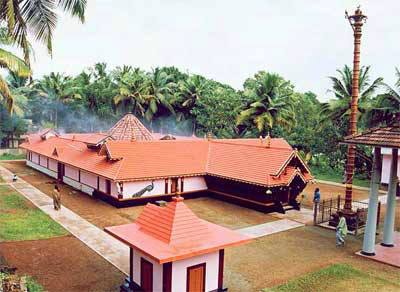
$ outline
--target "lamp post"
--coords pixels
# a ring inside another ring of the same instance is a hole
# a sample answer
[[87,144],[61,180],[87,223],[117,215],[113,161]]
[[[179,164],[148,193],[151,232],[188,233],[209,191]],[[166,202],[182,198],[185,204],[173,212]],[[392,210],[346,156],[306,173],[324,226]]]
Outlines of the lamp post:
[[[353,30],[354,34],[354,50],[353,65],[352,88],[351,110],[349,130],[349,134],[353,135],[357,134],[357,118],[358,108],[359,86],[360,60],[360,52],[362,31],[362,27],[368,17],[363,14],[359,6],[353,15],[349,15],[346,10],[345,15],[349,22]],[[346,175],[346,185],[345,202],[344,209],[345,213],[352,213],[352,185],[354,172],[355,158],[355,145],[349,145],[347,152]]]

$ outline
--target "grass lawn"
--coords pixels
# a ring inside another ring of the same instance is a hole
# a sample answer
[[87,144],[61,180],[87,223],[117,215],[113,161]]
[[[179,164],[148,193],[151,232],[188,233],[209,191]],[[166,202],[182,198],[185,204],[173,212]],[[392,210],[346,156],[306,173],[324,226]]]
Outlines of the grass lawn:
[[382,278],[376,275],[372,275],[354,268],[350,265],[346,264],[335,264],[328,267],[312,273],[307,274],[299,278],[292,280],[285,284],[269,289],[264,289],[265,292],[286,291],[380,291],[378,290],[387,291],[400,291],[400,283],[393,282]]
[[[340,183],[342,183],[343,179],[343,174],[335,171],[333,170],[328,171],[324,171],[314,166],[310,166],[313,175],[316,179],[335,182]],[[355,176],[353,180],[353,185],[364,187],[369,187],[370,183],[368,179],[362,178]]]
[[0,241],[28,240],[43,239],[58,236],[62,236],[69,233],[60,225],[54,221],[47,215],[32,205],[21,196],[8,186],[0,186]]
[[1,155],[0,156],[0,160],[20,160],[25,159],[25,154],[13,154],[5,153]]
[[[26,285],[29,292],[40,292],[44,291],[44,288],[39,284],[35,281],[35,279],[30,276],[26,276]],[[0,274],[0,280],[5,278],[6,276],[7,278],[7,274],[1,273]]]

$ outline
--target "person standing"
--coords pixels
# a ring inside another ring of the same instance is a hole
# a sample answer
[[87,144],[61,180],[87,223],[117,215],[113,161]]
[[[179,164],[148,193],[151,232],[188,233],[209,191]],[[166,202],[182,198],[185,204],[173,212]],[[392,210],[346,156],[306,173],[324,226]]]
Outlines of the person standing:
[[321,196],[319,188],[316,188],[314,192],[313,202],[315,203],[319,203],[321,198]]
[[336,245],[337,247],[344,246],[345,242],[345,238],[347,234],[348,231],[346,219],[343,215],[343,212],[338,210],[339,222],[336,228]]
[[54,209],[58,211],[59,210],[61,209],[61,197],[60,190],[57,184],[56,184],[53,191],[53,203]]

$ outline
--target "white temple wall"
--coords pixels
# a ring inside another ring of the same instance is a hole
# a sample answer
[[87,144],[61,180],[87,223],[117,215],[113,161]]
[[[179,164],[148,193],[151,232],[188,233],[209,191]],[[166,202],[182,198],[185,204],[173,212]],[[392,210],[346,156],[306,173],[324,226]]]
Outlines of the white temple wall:
[[97,187],[97,175],[92,174],[82,170],[80,172],[80,182],[96,189]]
[[199,264],[206,263],[206,276],[205,291],[209,291],[216,290],[218,287],[219,258],[219,251],[217,251],[212,253],[198,256],[178,261],[172,263],[172,291],[175,292],[186,291],[187,283],[187,268]]
[[153,181],[154,186],[153,190],[149,192],[145,192],[141,197],[143,197],[155,195],[161,195],[165,194],[165,181],[166,180],[162,179],[160,180],[146,181],[124,182],[123,187],[123,197],[126,198],[131,198],[133,194],[152,184]]
[[49,158],[49,169],[56,172],[58,171],[58,162],[56,160]]
[[65,166],[65,176],[69,178],[78,182],[79,178],[79,172],[78,168],[72,166],[66,165]]
[[[185,177],[184,179],[183,192],[188,192],[195,191],[206,190],[207,188],[207,186],[205,180],[203,176],[198,176],[196,177]],[[180,186],[180,182],[178,182],[179,188]]]
[[99,177],[99,190],[104,193],[106,193],[106,179],[102,177]]
[[47,168],[47,157],[42,155],[39,155],[40,159],[40,165],[46,168]]
[[[141,281],[140,277],[141,263],[141,258],[143,258],[149,262],[153,264],[153,291],[162,291],[163,275],[163,268],[161,264],[159,264],[149,257],[145,255],[139,251],[135,249],[134,248],[133,257],[133,279],[139,286]],[[186,287],[185,289],[180,291],[186,291]]]
[[[124,182],[123,187],[123,198],[131,198],[133,194],[134,194],[148,186],[149,186],[153,183],[153,190],[145,192],[141,197],[152,196],[165,195],[165,179],[158,179],[154,180],[139,181],[129,182]],[[183,186],[183,192],[188,192],[206,190],[207,186],[204,177],[200,176],[196,177],[187,177],[183,178],[184,183]],[[171,194],[171,178],[168,181],[168,194]],[[181,187],[181,177],[178,180],[178,191]]]
[[55,178],[57,178],[57,172],[53,171],[31,161],[27,160],[26,163],[26,165],[48,175],[49,176]]
[[39,155],[36,153],[32,152],[32,157],[31,161],[36,164],[39,164]]
[[94,188],[91,187],[74,180],[69,177],[65,176],[63,178],[63,182],[68,185],[69,185],[74,188],[90,195],[93,195]]

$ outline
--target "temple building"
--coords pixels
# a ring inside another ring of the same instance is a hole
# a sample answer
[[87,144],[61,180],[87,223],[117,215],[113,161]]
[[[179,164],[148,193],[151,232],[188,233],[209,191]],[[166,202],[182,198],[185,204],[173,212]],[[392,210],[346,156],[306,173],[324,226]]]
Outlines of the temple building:
[[27,165],[79,190],[89,195],[98,197],[118,207],[170,199],[179,192],[185,198],[204,196],[211,196],[265,212],[274,211],[284,212],[287,208],[298,208],[297,197],[312,178],[310,171],[297,152],[284,139],[267,137],[258,139],[222,139],[174,136],[151,133],[133,114],[127,114],[106,133],[79,133],[59,134],[52,130],[46,130],[39,133],[29,135],[21,147],[26,150]]

